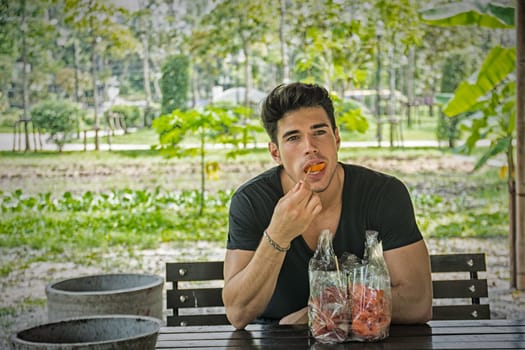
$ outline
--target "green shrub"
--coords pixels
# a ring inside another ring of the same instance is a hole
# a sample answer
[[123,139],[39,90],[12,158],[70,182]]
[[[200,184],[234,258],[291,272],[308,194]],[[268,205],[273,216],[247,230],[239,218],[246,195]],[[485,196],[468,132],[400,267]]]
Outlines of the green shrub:
[[60,152],[65,143],[69,142],[74,136],[79,126],[80,122],[85,117],[85,111],[78,105],[70,101],[64,100],[45,100],[32,108],[31,115],[34,127],[41,131],[49,133],[49,140],[56,144]]
[[162,94],[162,101],[161,114],[169,114],[176,109],[185,110],[187,106],[189,90],[189,60],[188,56],[178,55],[168,59],[162,68],[162,77],[160,83]]

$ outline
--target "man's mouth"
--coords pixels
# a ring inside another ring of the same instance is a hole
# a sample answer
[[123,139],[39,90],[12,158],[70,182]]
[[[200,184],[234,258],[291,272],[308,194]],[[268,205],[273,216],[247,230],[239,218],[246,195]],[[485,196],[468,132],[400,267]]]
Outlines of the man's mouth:
[[307,166],[304,170],[304,171],[307,175],[310,174],[316,174],[323,170],[326,166],[326,164],[325,162],[322,162],[314,164]]

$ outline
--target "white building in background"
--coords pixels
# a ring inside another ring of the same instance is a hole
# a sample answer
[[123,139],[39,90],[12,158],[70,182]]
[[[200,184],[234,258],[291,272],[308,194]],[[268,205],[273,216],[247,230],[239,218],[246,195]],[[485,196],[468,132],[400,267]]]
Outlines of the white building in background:
[[[245,87],[235,87],[224,90],[221,86],[214,86],[212,93],[212,103],[221,102],[227,102],[235,104],[243,104],[245,99]],[[265,92],[253,88],[248,91],[248,104],[258,106],[267,95]]]

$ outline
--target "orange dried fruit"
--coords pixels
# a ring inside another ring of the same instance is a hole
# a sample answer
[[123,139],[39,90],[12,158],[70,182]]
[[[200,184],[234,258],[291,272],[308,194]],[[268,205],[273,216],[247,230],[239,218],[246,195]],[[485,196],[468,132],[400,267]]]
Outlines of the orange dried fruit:
[[316,172],[320,171],[324,169],[326,165],[327,164],[323,162],[321,163],[314,164],[310,166],[309,166],[305,169],[305,173],[309,173]]

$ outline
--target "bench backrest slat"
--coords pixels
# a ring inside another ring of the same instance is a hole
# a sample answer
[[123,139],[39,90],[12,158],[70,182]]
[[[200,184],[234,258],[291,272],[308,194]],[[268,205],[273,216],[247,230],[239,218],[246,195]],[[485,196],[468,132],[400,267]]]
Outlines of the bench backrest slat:
[[460,272],[473,272],[486,271],[485,254],[481,253],[476,253],[470,254],[440,254],[430,255],[431,269],[433,273]]

